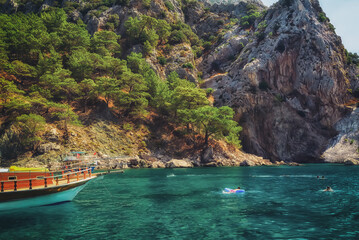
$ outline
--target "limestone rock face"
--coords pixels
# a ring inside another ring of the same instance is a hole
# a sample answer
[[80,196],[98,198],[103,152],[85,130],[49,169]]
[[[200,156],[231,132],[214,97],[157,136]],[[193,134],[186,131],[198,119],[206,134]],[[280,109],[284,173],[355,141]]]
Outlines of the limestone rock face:
[[104,29],[106,24],[111,18],[114,15],[118,16],[118,26],[115,30],[115,32],[121,35],[124,35],[126,30],[124,25],[125,21],[127,21],[129,17],[136,17],[142,15],[147,15],[153,17],[159,16],[162,12],[167,11],[167,21],[172,22],[176,19],[184,21],[184,15],[181,9],[178,1],[174,0],[168,0],[173,6],[173,11],[168,11],[163,0],[152,0],[149,7],[144,7],[142,0],[135,0],[130,2],[128,6],[115,5],[102,12],[100,15],[95,15],[96,10],[92,10],[88,12],[84,18],[84,21],[87,25],[88,31],[92,34],[99,30]]
[[214,156],[213,158],[214,153],[213,152],[213,148],[211,147],[206,148],[202,153],[201,158],[201,163],[207,164],[210,163],[214,161]]
[[165,164],[163,162],[159,161],[157,161],[153,162],[150,166],[150,168],[165,168]]
[[344,164],[347,165],[359,165],[359,161],[354,159],[348,159],[346,160],[345,160]]
[[52,142],[56,142],[60,140],[60,134],[56,128],[52,128],[48,130],[44,135],[44,136],[47,140]]
[[260,0],[242,0],[238,1],[216,1],[211,7],[211,11],[220,14],[224,12],[225,12],[229,13],[232,18],[235,17],[239,19],[244,16],[246,15],[247,7],[248,3],[249,4],[253,5],[259,8],[257,9],[261,11],[266,8]]
[[165,164],[166,168],[189,168],[193,167],[192,163],[190,161],[183,159],[173,159],[171,160]]
[[359,110],[357,107],[352,113],[341,120],[335,125],[336,130],[340,133],[338,135],[331,139],[327,148],[322,156],[325,162],[350,164],[350,162],[355,163],[359,160],[359,155],[358,151],[359,147]]
[[61,148],[61,146],[57,144],[53,143],[49,142],[51,143],[45,143],[40,145],[37,149],[37,151],[41,154],[43,154],[53,150],[60,150]]
[[171,51],[170,56],[171,56],[168,60],[167,58],[167,63],[165,67],[165,72],[167,76],[172,72],[175,71],[177,72],[180,78],[183,78],[188,80],[192,82],[196,82],[197,75],[196,77],[197,72],[196,69],[192,70],[193,69],[184,68],[183,65],[186,64],[191,63],[193,67],[194,59],[194,55],[192,51],[191,46],[188,44],[177,44],[179,45],[175,45]]
[[350,85],[345,64],[344,48],[339,37],[332,30],[328,22],[320,22],[317,17],[322,11],[317,0],[293,0],[290,5],[286,5],[281,1],[269,8],[263,18],[255,23],[255,29],[247,31],[239,26],[226,34],[222,43],[203,60],[200,70],[204,72],[204,87],[211,87],[215,89],[214,95],[217,105],[228,105],[234,108],[237,113],[237,118],[243,127],[242,138],[244,150],[274,160],[296,161],[301,162],[317,160],[325,149],[329,139],[337,134],[333,125],[348,112],[344,105],[349,99],[348,89]]

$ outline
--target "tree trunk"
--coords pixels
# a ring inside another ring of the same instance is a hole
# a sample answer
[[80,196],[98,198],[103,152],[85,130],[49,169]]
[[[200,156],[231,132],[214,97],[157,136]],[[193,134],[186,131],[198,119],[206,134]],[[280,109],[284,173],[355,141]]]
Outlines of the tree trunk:
[[87,111],[87,107],[88,99],[87,98],[83,99],[85,100],[84,103],[84,113],[88,112]]
[[205,142],[204,143],[207,148],[208,144],[209,134],[207,130],[205,133]]

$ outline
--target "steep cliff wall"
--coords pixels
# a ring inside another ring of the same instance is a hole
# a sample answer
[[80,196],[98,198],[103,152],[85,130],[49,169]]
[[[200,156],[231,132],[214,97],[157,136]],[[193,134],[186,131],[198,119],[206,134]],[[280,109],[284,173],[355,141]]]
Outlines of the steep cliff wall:
[[[219,1],[215,4],[208,1],[170,0],[122,0],[105,2],[78,0],[23,2],[10,0],[0,4],[2,12],[11,13],[18,12],[39,13],[49,8],[64,8],[69,22],[76,22],[82,20],[86,25],[89,33],[93,34],[98,31],[109,30],[121,35],[121,58],[125,58],[130,52],[144,52],[144,43],[132,42],[126,31],[125,22],[131,17],[150,16],[156,19],[165,19],[176,30],[176,24],[183,22],[191,26],[192,30],[186,25],[182,32],[192,34],[193,39],[165,44],[160,41],[151,51],[145,54],[146,60],[163,80],[174,70],[182,77],[194,82],[201,82],[203,87],[210,87],[214,89],[214,104],[218,106],[229,105],[237,111],[236,119],[244,127],[241,135],[244,150],[273,160],[296,161],[300,162],[320,160],[320,156],[327,161],[343,161],[332,153],[349,142],[348,156],[356,157],[357,145],[354,144],[357,138],[356,128],[357,116],[355,112],[347,118],[343,118],[353,110],[347,104],[351,96],[349,92],[359,87],[357,68],[346,64],[347,60],[345,50],[333,27],[323,12],[317,0],[281,0],[270,8],[266,8],[260,0]],[[322,156],[323,151],[328,148],[327,152]],[[197,77],[202,76],[203,80]]]
[[[335,33],[333,27],[326,18],[317,0],[294,0],[292,1],[280,1],[269,9],[262,18],[258,19],[252,28],[246,29],[240,26],[227,33],[222,44],[205,58],[201,66],[206,75],[204,86],[215,88],[215,98],[218,105],[228,105],[234,107],[238,113],[238,118],[244,130],[242,134],[244,150],[275,160],[292,160],[300,162],[311,161],[317,159],[326,147],[328,140],[336,134],[333,125],[349,111],[343,105],[349,98],[348,91],[350,84],[346,69],[344,48],[339,37]],[[218,72],[223,73],[213,77]]]

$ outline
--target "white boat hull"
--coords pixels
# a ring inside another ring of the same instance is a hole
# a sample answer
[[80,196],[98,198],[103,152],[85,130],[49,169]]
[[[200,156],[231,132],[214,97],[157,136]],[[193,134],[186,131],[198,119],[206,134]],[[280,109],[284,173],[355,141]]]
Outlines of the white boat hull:
[[88,182],[85,183],[85,184],[63,191],[53,193],[41,196],[22,199],[0,203],[0,211],[16,209],[21,208],[35,207],[38,206],[49,205],[68,201],[72,201],[79,192],[86,186]]

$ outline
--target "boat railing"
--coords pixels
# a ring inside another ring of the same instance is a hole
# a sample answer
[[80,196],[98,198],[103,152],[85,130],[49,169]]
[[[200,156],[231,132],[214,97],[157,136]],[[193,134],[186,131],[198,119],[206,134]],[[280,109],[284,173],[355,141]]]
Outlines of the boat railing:
[[[60,184],[68,184],[73,183],[87,179],[92,178],[92,172],[90,167],[84,167],[78,166],[74,168],[66,168],[61,170],[55,171],[44,171],[44,176],[38,176],[31,177],[31,174],[35,174],[34,172],[23,172],[25,171],[17,172],[9,172],[8,177],[15,177],[15,179],[9,180],[4,180],[0,181],[0,192],[9,191],[16,191],[20,189],[19,185],[22,183],[22,185],[27,185],[21,187],[21,190],[25,190],[29,189],[29,190],[40,187],[46,188],[50,185],[54,186],[58,186]],[[16,175],[20,173],[29,173],[29,178],[23,179],[17,179]],[[36,181],[36,186],[33,185]],[[14,185],[11,187],[11,183]],[[43,183],[40,182],[43,181]]]

